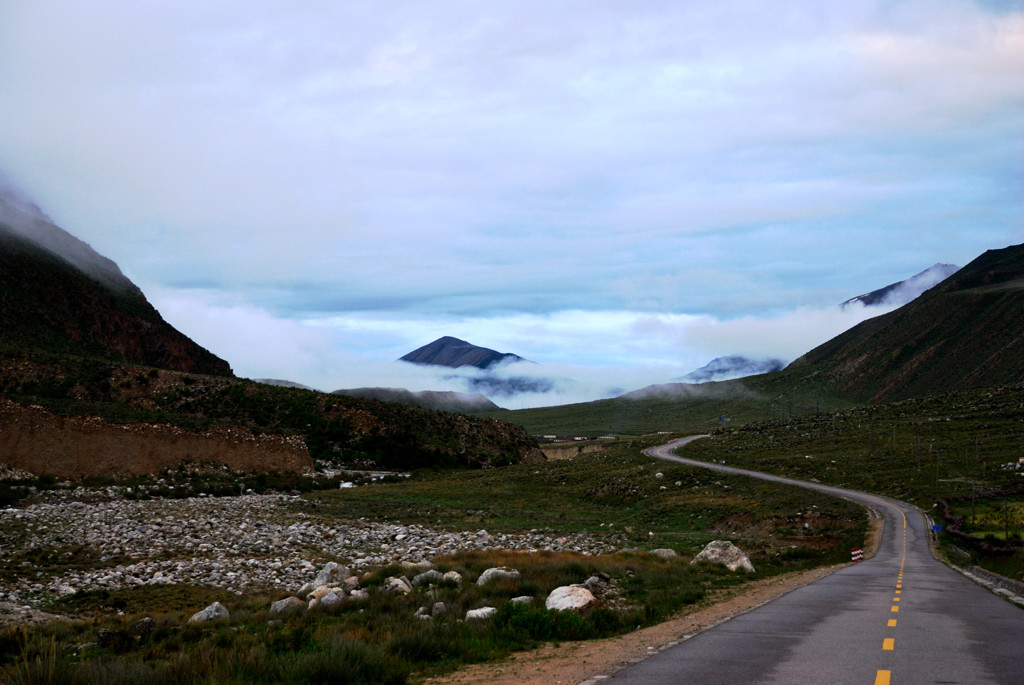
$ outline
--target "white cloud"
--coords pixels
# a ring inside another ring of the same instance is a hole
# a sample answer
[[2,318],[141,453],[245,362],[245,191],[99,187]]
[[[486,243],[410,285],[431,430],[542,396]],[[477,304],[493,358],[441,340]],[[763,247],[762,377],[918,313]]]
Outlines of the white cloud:
[[[1019,163],[1024,146],[1024,12],[960,1],[737,3],[493,2],[483,6],[454,2],[203,2],[16,0],[0,4],[0,162],[60,224],[168,298],[166,314],[249,375],[284,375],[320,388],[392,374],[363,362],[383,363],[446,333],[545,362],[597,370],[618,366],[684,373],[716,356],[735,352],[792,358],[846,325],[831,305],[944,261],[965,264],[983,250],[1020,241]],[[247,329],[266,336],[266,351],[257,350]]]

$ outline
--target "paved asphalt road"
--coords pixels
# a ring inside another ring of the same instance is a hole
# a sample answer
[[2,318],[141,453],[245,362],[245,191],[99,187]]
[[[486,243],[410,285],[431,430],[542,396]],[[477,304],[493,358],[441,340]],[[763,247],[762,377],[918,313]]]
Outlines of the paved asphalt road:
[[928,546],[928,525],[919,510],[897,500],[676,457],[671,452],[691,439],[684,439],[647,451],[650,456],[715,470],[807,487],[857,500],[884,515],[885,527],[879,550],[873,558],[849,566],[752,611],[732,619],[613,675],[607,682],[618,685],[675,683],[698,684],[793,684],[830,683],[912,685],[929,683],[1024,684],[1024,611],[933,559]]

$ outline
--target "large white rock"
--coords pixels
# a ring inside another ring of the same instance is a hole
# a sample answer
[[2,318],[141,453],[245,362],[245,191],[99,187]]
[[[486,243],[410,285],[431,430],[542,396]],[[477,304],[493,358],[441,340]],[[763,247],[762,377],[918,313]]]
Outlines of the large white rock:
[[550,610],[562,611],[567,610],[575,610],[584,608],[594,602],[595,598],[589,589],[577,586],[563,586],[555,589],[550,593],[545,602],[545,607]]
[[487,606],[489,607],[484,607],[467,611],[465,621],[481,620],[486,620],[492,618],[497,612],[496,608]]
[[514,581],[519,579],[520,575],[519,570],[509,567],[494,567],[486,570],[481,574],[477,581],[478,586],[482,586],[494,580],[505,579]]
[[320,599],[320,607],[324,609],[333,609],[340,605],[342,601],[342,597],[335,592],[330,592],[321,598]]
[[382,592],[386,594],[408,594],[412,592],[412,585],[405,576],[399,577],[392,577],[387,578],[382,588]]
[[306,609],[306,604],[302,599],[292,596],[272,603],[269,611],[270,615],[278,615],[301,612]]
[[650,554],[658,557],[664,559],[672,559],[677,557],[678,555],[674,550],[666,548],[661,548],[657,549],[651,550]]
[[424,584],[438,584],[443,580],[444,576],[442,573],[434,569],[431,569],[416,575],[412,580],[412,585],[415,587]]
[[725,565],[731,571],[741,570],[753,574],[755,570],[748,556],[730,541],[720,541],[716,540],[708,544],[690,563],[694,564],[703,561]]
[[332,561],[327,563],[320,571],[313,582],[314,588],[318,588],[325,585],[329,585],[334,586],[342,584],[351,574],[347,568]]
[[325,585],[320,587],[319,587],[307,595],[305,599],[310,600],[315,599],[319,600],[329,593],[334,592],[338,590],[338,588],[333,588],[329,586]]
[[189,623],[197,623],[210,622],[229,618],[229,613],[227,609],[218,602],[215,602],[189,618]]

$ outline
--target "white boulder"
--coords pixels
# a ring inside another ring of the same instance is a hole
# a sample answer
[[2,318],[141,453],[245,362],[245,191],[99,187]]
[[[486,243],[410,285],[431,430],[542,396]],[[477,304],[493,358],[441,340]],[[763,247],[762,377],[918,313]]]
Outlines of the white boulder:
[[545,607],[550,610],[562,611],[567,610],[576,610],[584,608],[596,601],[594,596],[590,590],[584,587],[574,586],[563,586],[555,589],[550,593],[545,602]]
[[493,607],[484,607],[467,611],[465,621],[483,620],[489,620],[497,613],[497,609]]
[[412,586],[408,579],[404,576],[400,577],[392,577],[387,578],[382,588],[382,592],[386,594],[408,594],[412,592]]
[[730,541],[720,541],[716,540],[708,544],[690,563],[694,564],[703,561],[725,565],[731,572],[741,570],[753,574],[755,570],[748,556]]
[[415,576],[412,580],[412,585],[415,587],[424,584],[438,584],[444,579],[444,575],[435,569],[430,569]]
[[494,567],[486,570],[481,574],[477,581],[477,585],[482,586],[492,581],[501,579],[515,581],[519,579],[520,575],[519,570],[509,567]]
[[201,611],[194,614],[188,621],[190,623],[199,623],[210,622],[218,620],[227,620],[230,616],[228,610],[218,602],[213,603]]
[[342,601],[342,596],[340,596],[335,592],[330,592],[319,599],[320,607],[324,609],[333,609],[340,605]]
[[298,597],[292,596],[272,603],[269,611],[270,615],[279,615],[302,612],[306,609],[306,603]]
[[332,561],[327,563],[319,572],[313,582],[314,589],[327,585],[335,586],[344,582],[351,574],[347,568]]

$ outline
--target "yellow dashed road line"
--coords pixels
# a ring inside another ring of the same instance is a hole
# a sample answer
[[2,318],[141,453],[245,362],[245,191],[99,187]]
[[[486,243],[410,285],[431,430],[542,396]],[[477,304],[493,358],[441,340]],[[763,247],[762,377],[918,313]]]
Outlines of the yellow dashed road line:
[[[902,592],[903,576],[906,559],[907,533],[907,522],[906,515],[902,512],[900,512],[903,519],[903,551],[897,578],[895,593],[892,602],[890,613],[899,613],[899,608],[900,596]],[[887,670],[877,670],[874,685],[890,685],[891,679],[891,671]],[[895,638],[888,637],[883,639],[882,651],[894,651]],[[897,619],[891,617],[887,623],[887,627],[894,628],[897,626]]]

